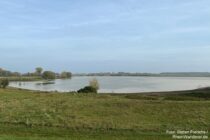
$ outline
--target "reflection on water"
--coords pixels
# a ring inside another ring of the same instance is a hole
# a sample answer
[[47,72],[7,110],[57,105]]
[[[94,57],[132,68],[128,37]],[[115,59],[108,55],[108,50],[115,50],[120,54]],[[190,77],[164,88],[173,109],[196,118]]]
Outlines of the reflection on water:
[[119,77],[108,77],[110,76],[99,77],[95,76],[97,77],[73,77],[72,79],[66,80],[55,80],[55,84],[36,84],[41,82],[40,81],[32,82],[14,82],[10,83],[10,86],[15,87],[27,89],[46,91],[55,91],[55,90],[63,92],[64,91],[75,91],[87,85],[88,85],[90,79],[96,78],[99,82],[100,84],[100,88],[99,92],[102,93],[124,93],[145,92],[165,91],[184,90],[188,90],[193,89],[210,86],[210,78],[206,77],[125,77],[127,76]]

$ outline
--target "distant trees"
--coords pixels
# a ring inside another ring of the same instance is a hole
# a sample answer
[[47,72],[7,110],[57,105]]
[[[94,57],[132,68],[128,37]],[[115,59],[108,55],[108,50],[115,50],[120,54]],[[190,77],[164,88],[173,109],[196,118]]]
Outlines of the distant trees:
[[42,78],[48,80],[54,80],[56,78],[56,74],[54,72],[50,71],[44,71],[42,75]]
[[13,72],[6,70],[5,70],[1,68],[0,69],[0,77],[7,77],[11,76],[9,77],[14,76],[20,76],[21,74],[17,72]]
[[65,72],[65,71],[61,73],[60,76],[61,79],[68,79],[72,77],[72,73],[70,72]]
[[21,73],[17,72],[13,72],[12,76],[16,77],[20,77],[21,75]]
[[41,76],[43,69],[44,68],[38,67],[36,69],[36,74],[39,76]]
[[0,79],[0,88],[6,88],[9,84],[9,80],[7,79]]
[[56,73],[52,71],[44,71],[43,73],[43,68],[41,67],[37,67],[36,69],[35,67],[35,72],[29,72],[22,74],[17,72],[13,72],[0,68],[0,77],[4,78],[7,77],[33,77],[40,78],[40,77],[44,79],[53,80],[57,78],[66,79],[68,79],[72,77],[72,73],[70,72],[64,71],[60,73]]

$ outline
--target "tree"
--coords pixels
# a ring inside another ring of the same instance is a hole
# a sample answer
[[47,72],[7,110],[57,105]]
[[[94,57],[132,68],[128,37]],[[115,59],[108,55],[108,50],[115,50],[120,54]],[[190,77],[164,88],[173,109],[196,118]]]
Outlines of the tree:
[[60,78],[65,79],[71,78],[72,77],[72,73],[70,72],[64,72],[66,71],[62,72],[60,75]]
[[42,78],[48,80],[54,80],[56,78],[56,74],[54,72],[50,71],[44,71],[42,75]]
[[9,84],[9,80],[7,79],[1,79],[0,82],[0,88],[6,88]]
[[89,86],[90,86],[96,89],[97,90],[99,90],[100,86],[98,80],[95,78],[89,81]]
[[36,74],[40,76],[41,76],[43,69],[44,68],[38,67],[36,69]]

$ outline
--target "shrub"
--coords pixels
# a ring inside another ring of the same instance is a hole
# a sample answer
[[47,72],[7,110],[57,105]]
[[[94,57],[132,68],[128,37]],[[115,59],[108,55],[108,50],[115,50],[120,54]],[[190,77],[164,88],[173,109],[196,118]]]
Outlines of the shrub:
[[89,86],[90,86],[96,89],[97,90],[99,90],[100,86],[98,80],[94,78],[95,79],[90,80],[89,82]]
[[9,80],[7,79],[3,79],[1,80],[0,81],[0,88],[6,88],[9,84]]
[[97,93],[97,89],[93,88],[95,87],[89,86],[87,86],[77,91],[79,93]]

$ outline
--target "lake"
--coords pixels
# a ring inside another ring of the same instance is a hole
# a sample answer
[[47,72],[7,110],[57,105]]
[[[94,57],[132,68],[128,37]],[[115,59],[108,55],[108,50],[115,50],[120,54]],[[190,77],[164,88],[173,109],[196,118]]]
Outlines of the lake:
[[89,81],[94,78],[98,80],[100,84],[100,88],[99,93],[126,93],[147,92],[168,91],[190,90],[193,89],[205,87],[210,86],[210,77],[129,77],[125,76],[119,77],[104,76],[98,77],[100,76],[90,77],[84,76],[78,77],[80,76],[76,77],[72,77],[72,79],[62,80],[58,79],[57,81],[56,79],[54,84],[43,85],[37,84],[41,82],[40,81],[32,82],[11,82],[10,85],[12,87],[35,90],[46,91],[58,91],[62,92],[71,91],[75,91],[89,84]]

